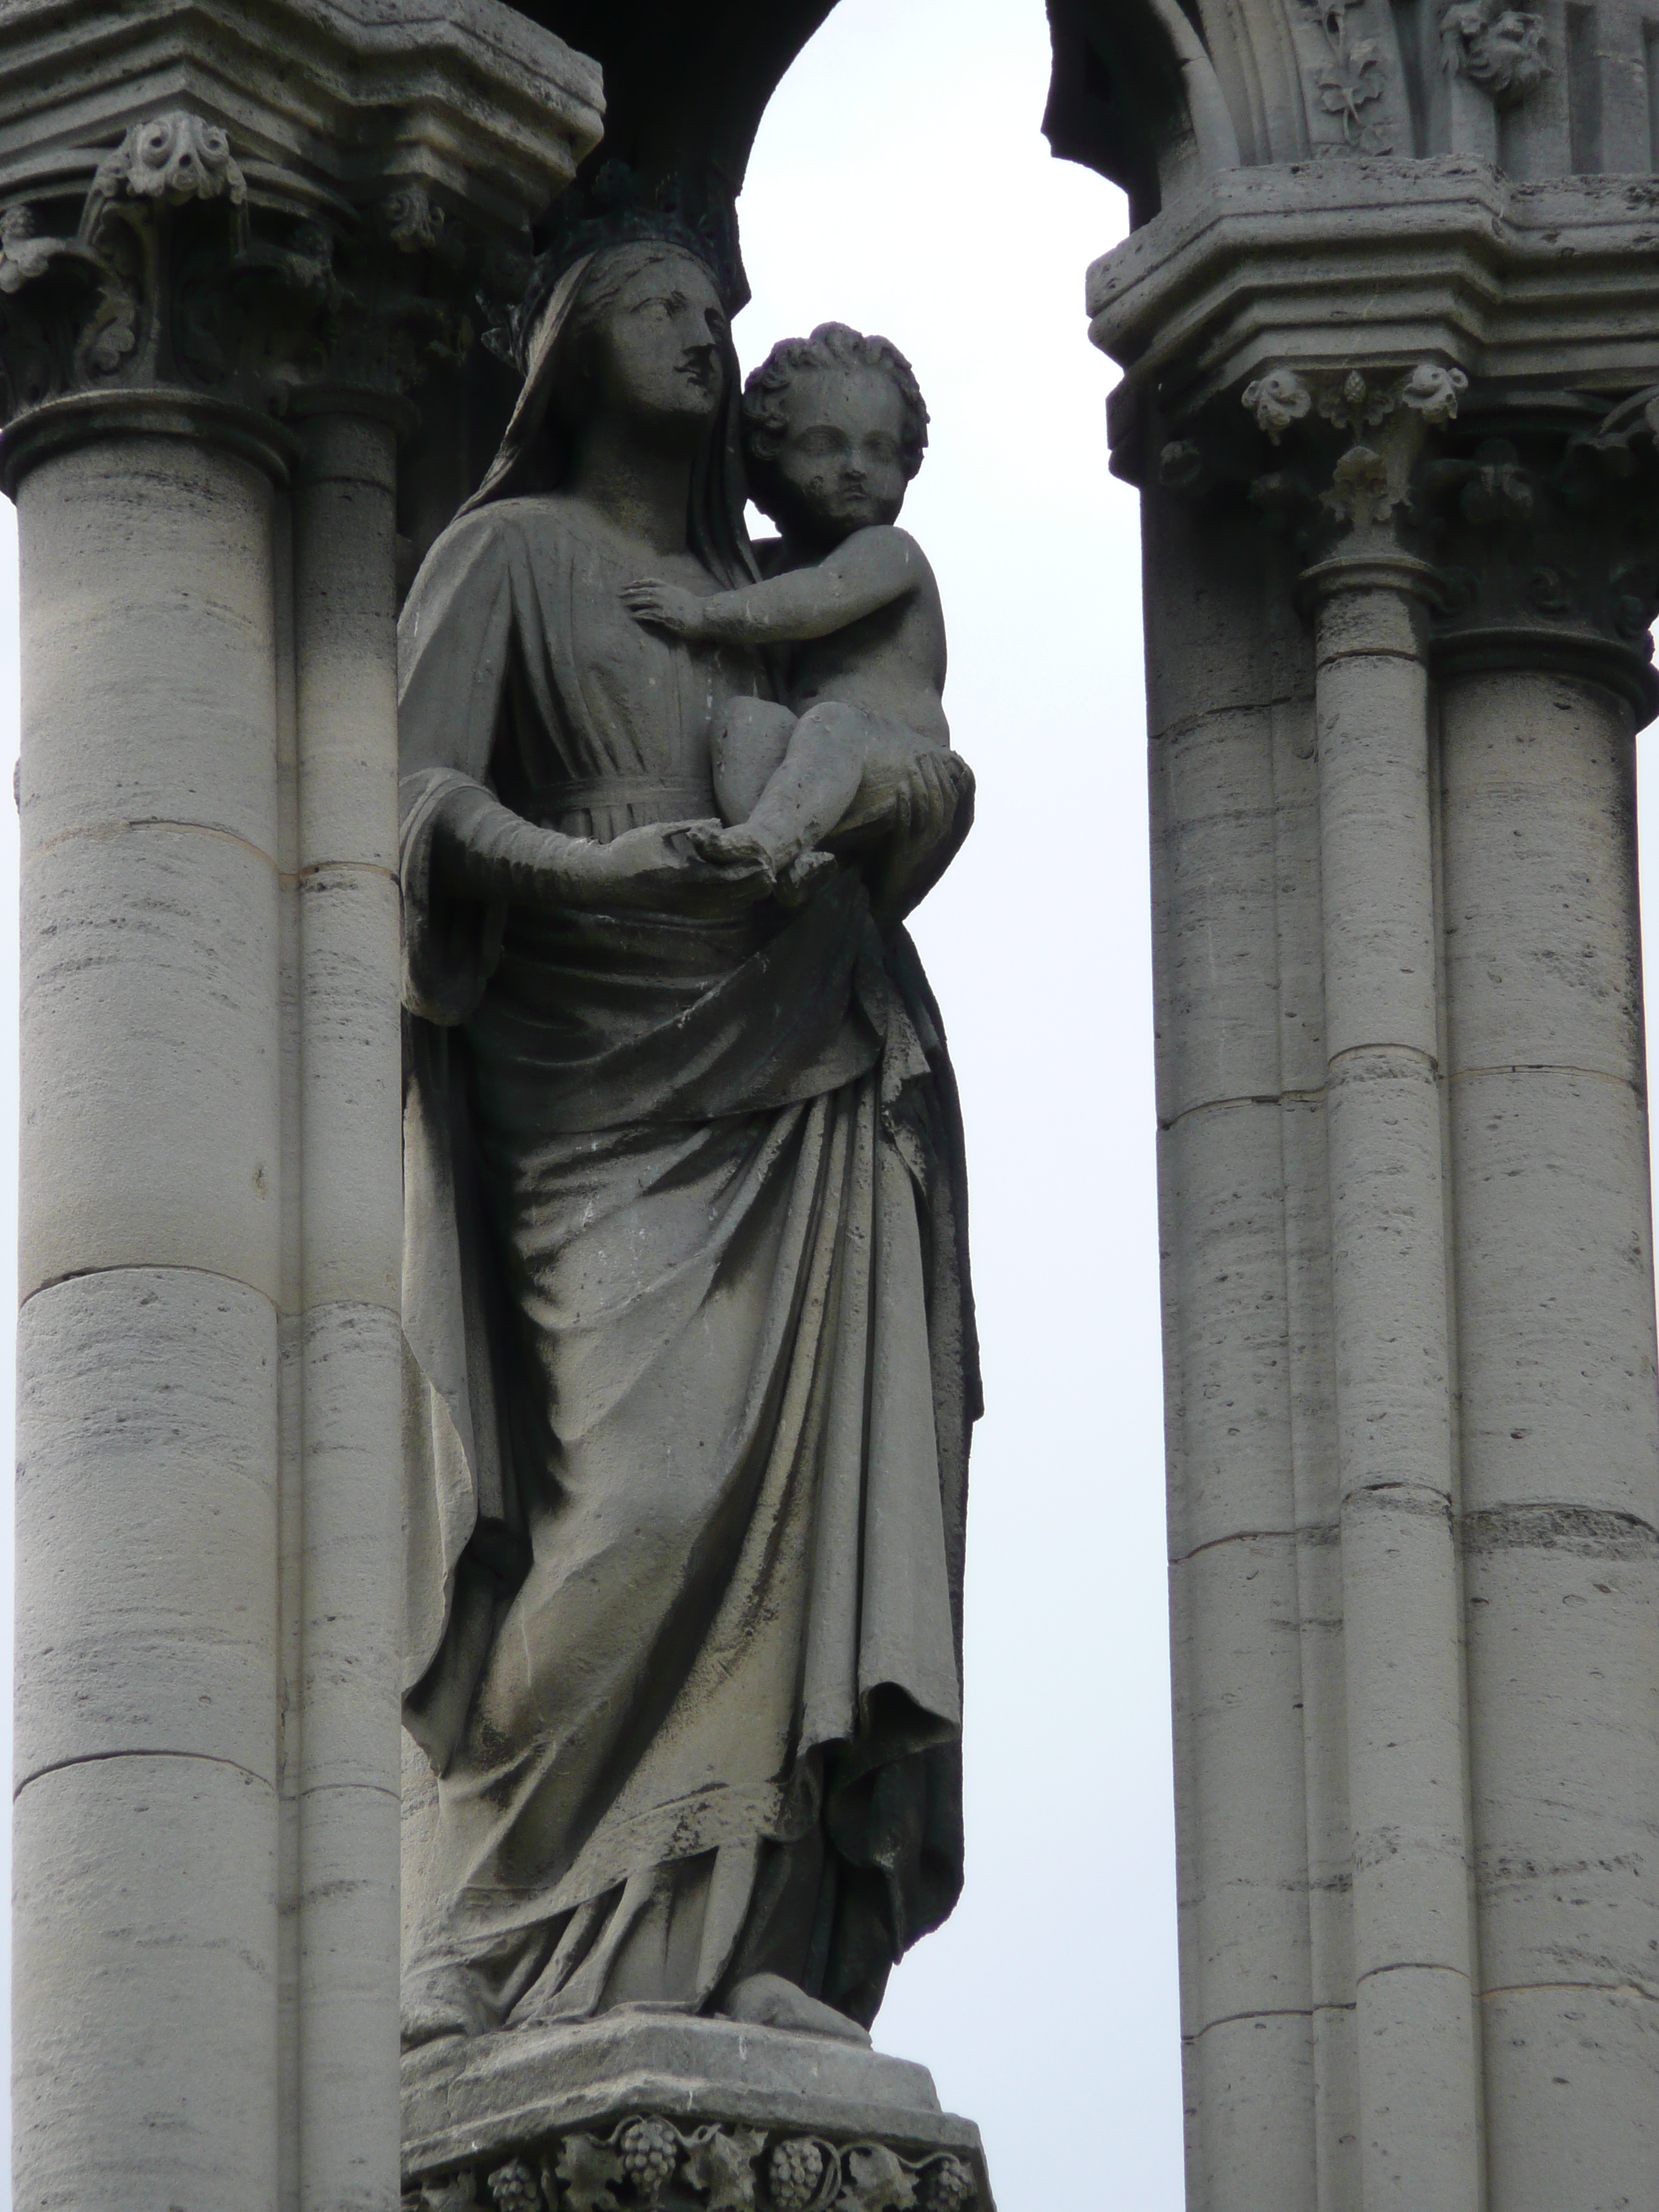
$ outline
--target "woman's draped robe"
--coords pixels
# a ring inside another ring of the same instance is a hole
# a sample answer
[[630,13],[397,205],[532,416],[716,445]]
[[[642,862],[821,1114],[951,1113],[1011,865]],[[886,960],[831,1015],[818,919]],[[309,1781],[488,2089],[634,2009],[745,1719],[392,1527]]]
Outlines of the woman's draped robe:
[[845,872],[793,916],[769,903],[736,921],[523,912],[447,898],[432,878],[433,827],[449,794],[473,784],[548,826],[604,840],[635,823],[710,815],[709,725],[726,696],[756,686],[753,663],[641,629],[617,596],[635,565],[600,523],[565,499],[489,505],[452,525],[418,578],[400,628],[406,977],[404,1324],[408,1347],[408,1729],[404,1866],[406,2014],[477,2028],[645,2001],[707,2007],[745,1973],[775,1971],[867,2024],[896,1956],[948,1913],[960,1888],[960,1596],[968,1436],[977,1407],[959,1119],[938,1017],[907,938],[882,941],[859,877]]

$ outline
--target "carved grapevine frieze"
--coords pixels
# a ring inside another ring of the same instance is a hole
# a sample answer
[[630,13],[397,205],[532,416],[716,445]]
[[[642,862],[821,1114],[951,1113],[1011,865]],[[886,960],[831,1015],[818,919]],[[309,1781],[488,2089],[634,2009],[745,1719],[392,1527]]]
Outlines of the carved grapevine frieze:
[[972,2212],[979,2194],[971,2167],[952,2153],[934,2153],[913,2159],[878,2141],[837,2144],[817,2136],[715,2124],[684,2130],[657,2113],[632,2115],[606,2134],[576,2129],[500,2161],[422,2182],[404,2197],[404,2212]]

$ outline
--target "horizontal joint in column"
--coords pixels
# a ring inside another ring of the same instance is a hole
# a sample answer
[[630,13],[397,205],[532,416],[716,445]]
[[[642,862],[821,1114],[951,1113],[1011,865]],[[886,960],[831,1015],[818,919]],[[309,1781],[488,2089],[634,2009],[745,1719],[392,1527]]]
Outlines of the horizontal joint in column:
[[1326,1086],[1310,1089],[1288,1089],[1269,1092],[1223,1096],[1195,1101],[1167,1117],[1160,1117],[1158,1125],[1161,1131],[1169,1132],[1205,1114],[1247,1107],[1277,1108],[1285,1105],[1320,1103],[1328,1097]]
[[1328,1064],[1331,1082],[1419,1076],[1437,1080],[1442,1072],[1437,1054],[1427,1048],[1403,1042],[1370,1041],[1343,1046],[1331,1055]]
[[275,1788],[273,1778],[253,1770],[239,1761],[204,1752],[152,1746],[135,1746],[102,1751],[89,1752],[49,1763],[15,1780],[12,1792],[15,1805],[28,1788],[53,1776],[80,1768],[133,1759],[194,1761],[214,1766],[228,1767],[245,1776],[250,1781],[269,1790]]
[[21,868],[27,870],[31,863],[64,846],[80,841],[107,842],[127,833],[159,830],[204,836],[227,842],[241,848],[276,875],[279,883],[287,884],[295,879],[283,873],[273,854],[249,838],[215,823],[185,817],[163,816],[124,816],[104,822],[76,824],[27,844],[21,856]]
[[1431,1482],[1405,1482],[1383,1475],[1372,1481],[1359,1481],[1343,1490],[1343,1509],[1361,1504],[1374,1506],[1379,1512],[1392,1511],[1411,1517],[1449,1519],[1451,1509],[1449,1490]]
[[1197,2029],[1182,2033],[1182,2042],[1188,2047],[1194,2046],[1212,2031],[1244,2022],[1277,2019],[1310,2020],[1318,2008],[1310,2006],[1297,2007],[1258,2008],[1218,2016]]
[[1169,1564],[1173,1566],[1182,1565],[1228,1545],[1287,1541],[1318,1544],[1333,1544],[1340,1540],[1338,1524],[1319,1522],[1279,1528],[1253,1528],[1233,1531],[1202,1541],[1184,1552],[1169,1553]]
[[1356,1987],[1373,1984],[1390,1975],[1402,1973],[1429,1973],[1443,1975],[1465,1984],[1471,1983],[1471,1976],[1466,1969],[1443,1960],[1407,1959],[1385,1962],[1360,1971],[1356,1976]]

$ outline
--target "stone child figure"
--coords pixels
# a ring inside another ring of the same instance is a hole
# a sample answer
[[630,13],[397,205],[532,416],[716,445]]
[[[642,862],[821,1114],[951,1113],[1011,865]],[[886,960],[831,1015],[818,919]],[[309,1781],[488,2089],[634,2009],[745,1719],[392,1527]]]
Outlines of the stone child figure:
[[945,625],[934,572],[915,539],[895,525],[927,443],[927,413],[909,362],[888,340],[825,322],[807,339],[781,341],[747,382],[743,404],[744,451],[751,495],[782,532],[760,556],[769,574],[760,583],[704,597],[649,577],[629,585],[622,596],[636,619],[690,641],[797,648],[790,657],[787,708],[753,697],[733,700],[714,738],[714,789],[728,829],[693,832],[691,843],[708,861],[761,863],[793,897],[835,866],[820,845],[833,833],[839,845],[889,817],[894,795],[918,768],[958,786],[961,774],[940,698],[947,665]]

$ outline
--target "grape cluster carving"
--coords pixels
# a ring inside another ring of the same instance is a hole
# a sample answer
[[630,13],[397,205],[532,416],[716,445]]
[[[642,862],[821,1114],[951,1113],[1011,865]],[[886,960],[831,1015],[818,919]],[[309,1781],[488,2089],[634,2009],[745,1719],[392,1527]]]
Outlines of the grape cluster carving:
[[876,2141],[836,2143],[815,2136],[714,2124],[684,2130],[657,2113],[632,2114],[610,2131],[571,2130],[500,2161],[425,2180],[404,2198],[404,2212],[972,2212],[981,2199],[978,2182],[969,2161],[949,2152],[911,2156]]

